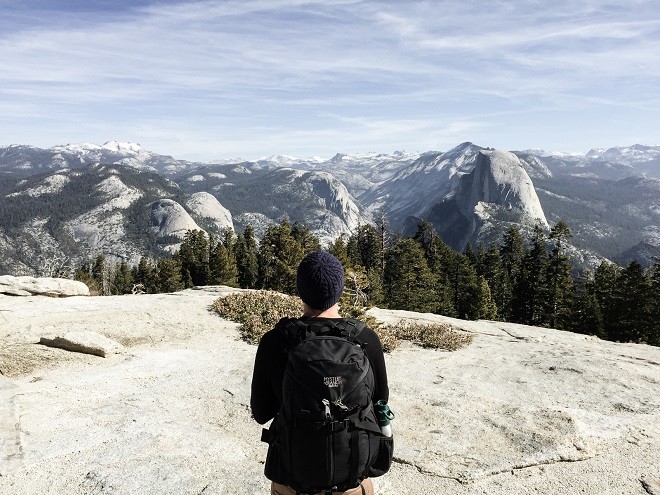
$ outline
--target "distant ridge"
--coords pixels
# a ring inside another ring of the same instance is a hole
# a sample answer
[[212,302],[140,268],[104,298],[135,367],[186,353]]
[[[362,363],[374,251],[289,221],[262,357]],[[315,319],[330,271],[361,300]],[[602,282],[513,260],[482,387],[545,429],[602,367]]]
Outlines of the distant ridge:
[[[393,232],[413,232],[419,219],[431,220],[446,241],[459,251],[469,244],[497,242],[503,230],[513,225],[528,230],[536,219],[544,226],[564,220],[572,230],[575,258],[586,268],[604,257],[619,261],[635,259],[647,266],[660,252],[660,146],[635,145],[590,151],[582,154],[535,149],[495,152],[510,169],[502,183],[480,160],[496,151],[467,141],[447,151],[337,154],[328,159],[274,155],[254,161],[228,160],[217,163],[195,163],[146,150],[136,143],[109,141],[101,145],[87,143],[60,145],[45,149],[27,145],[0,146],[0,268],[8,273],[17,270],[33,274],[32,262],[52,252],[74,257],[97,251],[131,261],[142,255],[170,251],[179,243],[176,236],[155,234],[148,206],[161,199],[176,202],[199,227],[213,232],[231,224],[239,233],[249,222],[260,236],[268,226],[287,218],[309,226],[325,243],[384,213]],[[114,175],[116,190],[106,189],[101,183]],[[196,195],[210,204],[203,207],[190,200]],[[213,219],[201,212],[215,211]]]

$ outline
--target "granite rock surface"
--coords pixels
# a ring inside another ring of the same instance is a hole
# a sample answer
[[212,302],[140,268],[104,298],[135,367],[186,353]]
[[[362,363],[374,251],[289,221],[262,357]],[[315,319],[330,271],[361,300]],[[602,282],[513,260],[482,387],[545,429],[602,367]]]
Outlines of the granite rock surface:
[[[256,348],[240,340],[236,324],[223,319],[209,309],[214,300],[231,289],[210,287],[171,294],[56,298],[0,296],[0,493],[5,494],[170,494],[266,494],[269,484],[262,476],[266,445],[259,441],[261,429],[250,417],[249,401],[251,374]],[[435,315],[374,309],[370,312],[385,323],[406,320],[447,323],[475,334],[471,346],[454,352],[423,349],[407,343],[386,356],[391,392],[390,403],[397,416],[393,426],[396,437],[395,461],[389,474],[375,480],[377,494],[561,494],[566,493],[647,494],[660,477],[660,349],[640,344],[618,344],[567,332],[488,321],[468,322]],[[92,330],[125,346],[122,353],[104,358],[37,345],[41,335]]]

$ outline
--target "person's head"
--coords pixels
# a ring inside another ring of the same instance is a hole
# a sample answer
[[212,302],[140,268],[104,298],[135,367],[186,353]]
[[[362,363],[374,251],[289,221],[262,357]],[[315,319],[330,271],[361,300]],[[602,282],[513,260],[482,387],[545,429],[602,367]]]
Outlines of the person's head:
[[344,271],[341,262],[329,253],[322,251],[318,251],[309,254],[302,260],[298,267],[296,281],[298,294],[302,300],[309,308],[319,311],[324,311],[337,304],[343,292],[344,284]]

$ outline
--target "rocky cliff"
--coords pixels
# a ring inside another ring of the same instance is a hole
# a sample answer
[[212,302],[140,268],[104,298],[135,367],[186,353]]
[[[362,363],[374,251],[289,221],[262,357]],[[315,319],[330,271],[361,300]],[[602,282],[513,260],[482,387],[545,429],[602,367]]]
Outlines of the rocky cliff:
[[508,152],[484,150],[479,152],[470,171],[460,176],[453,189],[440,201],[429,208],[422,218],[426,217],[432,222],[445,241],[456,250],[463,251],[469,242],[474,245],[496,241],[487,237],[489,232],[495,230],[498,236],[504,229],[500,227],[493,230],[495,223],[507,223],[518,226],[532,226],[538,223],[545,228],[549,226],[530,177],[516,156]]

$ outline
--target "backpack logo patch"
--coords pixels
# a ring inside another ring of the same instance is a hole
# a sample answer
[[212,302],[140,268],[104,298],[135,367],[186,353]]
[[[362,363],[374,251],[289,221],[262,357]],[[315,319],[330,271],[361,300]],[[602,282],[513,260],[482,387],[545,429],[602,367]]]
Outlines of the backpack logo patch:
[[335,388],[340,386],[342,382],[342,377],[340,376],[332,376],[330,377],[325,377],[324,376],[323,381],[326,386],[331,388]]

